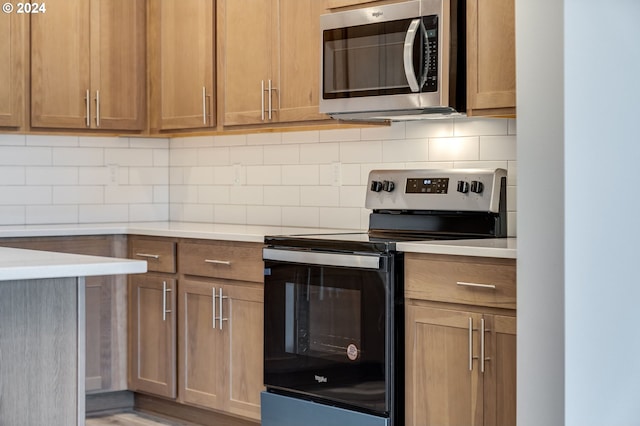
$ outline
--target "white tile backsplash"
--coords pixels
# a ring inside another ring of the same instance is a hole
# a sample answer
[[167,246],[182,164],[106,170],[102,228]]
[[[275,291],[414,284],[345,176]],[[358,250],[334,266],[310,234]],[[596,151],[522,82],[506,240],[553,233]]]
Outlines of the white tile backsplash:
[[169,216],[169,140],[165,138],[144,138],[50,135],[26,135],[0,134],[0,224],[38,224],[106,222],[152,220],[167,220]]
[[363,207],[369,170],[381,168],[439,168],[502,167],[508,170],[508,225],[510,235],[515,235],[517,182],[516,141],[517,121],[512,119],[456,118],[452,119],[394,123],[390,126],[349,127],[329,130],[311,130],[168,138],[68,136],[0,134],[0,225],[18,224],[73,223],[161,220],[179,220],[183,221],[367,229],[369,211]]
[[[508,192],[509,228],[511,235],[515,235],[516,205],[515,201],[516,187],[516,121],[512,119],[455,118],[442,120],[417,121],[381,126],[348,127],[340,129],[262,133],[250,133],[246,135],[215,136],[215,146],[228,146],[231,165],[220,164],[209,156],[199,155],[198,165],[213,167],[214,185],[199,185],[201,192],[210,195],[197,197],[197,203],[211,205],[214,210],[214,220],[238,223],[295,226],[314,226],[349,229],[367,229],[369,212],[364,206],[369,171],[373,169],[454,168],[505,168],[509,171]],[[188,151],[193,145],[185,143],[181,137],[176,145],[171,140],[169,150],[171,169],[170,219],[208,221],[209,214],[197,214],[192,211],[195,201],[183,202],[185,190],[176,193],[173,186],[182,182],[189,187],[187,179],[181,179],[194,164],[189,164],[183,151]]]

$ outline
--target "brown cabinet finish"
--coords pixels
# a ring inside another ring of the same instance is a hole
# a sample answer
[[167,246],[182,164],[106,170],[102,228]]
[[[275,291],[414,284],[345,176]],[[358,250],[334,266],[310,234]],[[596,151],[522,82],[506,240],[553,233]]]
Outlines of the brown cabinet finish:
[[176,242],[159,239],[142,238],[138,238],[132,239],[130,244],[131,250],[131,258],[139,260],[147,260],[148,272],[176,273]]
[[[446,425],[497,426],[515,424],[516,366],[515,261],[511,259],[502,259],[433,255],[407,253],[405,258],[406,334],[406,424],[415,426],[431,424]],[[458,282],[483,285],[480,287],[458,286]]]
[[144,130],[146,126],[145,41],[145,0],[53,0],[48,2],[46,15],[34,15],[31,20],[31,127],[36,128],[97,129],[116,130]]
[[205,241],[196,241],[192,242],[182,242],[179,246],[180,271],[184,274],[208,277],[222,278],[263,283],[263,267],[261,246],[253,243],[244,243],[220,241],[213,243]]
[[176,398],[176,280],[160,275],[148,273],[140,276],[130,276],[129,281],[129,341],[131,356],[129,385],[132,390],[172,398]]
[[215,21],[214,2],[210,0],[150,0],[148,4],[149,12],[149,42],[151,131],[209,128],[215,126],[215,78],[214,71]]
[[515,0],[497,0],[491,1],[467,0],[467,69],[468,95],[467,115],[515,115],[516,99],[516,69],[515,46]]
[[185,278],[180,282],[180,317],[179,328],[181,332],[179,346],[179,394],[182,402],[255,419],[260,419],[260,393],[262,389],[262,340],[263,290],[260,284],[215,279]]
[[[177,403],[216,411],[220,413],[255,420],[260,419],[260,394],[262,390],[263,280],[262,244],[225,241],[139,236],[130,236],[130,257],[135,258],[147,258],[150,273],[129,277],[130,361],[130,386],[132,390],[176,399]],[[161,316],[163,310],[167,311],[165,322]]]
[[25,97],[26,93],[25,84],[28,73],[28,27],[29,19],[27,14],[7,13],[1,13],[0,19],[0,127],[21,128],[25,126]]
[[223,34],[222,41],[222,86],[224,90],[224,126],[296,122],[328,119],[328,117],[319,113],[319,16],[326,11],[326,0],[264,0],[256,1],[238,0],[217,2]]
[[490,258],[476,258],[470,257],[457,259],[451,256],[440,256],[434,255],[428,257],[406,254],[406,274],[405,293],[407,297],[426,300],[510,309],[516,309],[516,267],[514,262],[509,260]]

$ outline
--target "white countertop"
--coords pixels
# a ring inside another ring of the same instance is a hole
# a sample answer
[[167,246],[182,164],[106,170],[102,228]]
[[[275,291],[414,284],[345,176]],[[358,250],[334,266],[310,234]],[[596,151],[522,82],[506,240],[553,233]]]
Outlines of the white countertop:
[[455,255],[506,258],[511,258],[515,259],[517,256],[517,242],[516,238],[498,238],[494,239],[479,239],[457,240],[428,241],[422,242],[403,242],[396,245],[397,250],[407,252]]
[[71,277],[143,273],[147,271],[147,263],[143,261],[93,256],[68,254],[35,250],[28,250],[0,247],[0,281],[34,279]]
[[[79,224],[57,225],[0,226],[0,238],[21,237],[69,236],[92,235],[111,235],[122,234],[182,238],[189,238],[262,243],[265,235],[277,235],[362,232],[361,230],[250,225],[197,223],[183,222],[136,222],[128,223]],[[499,239],[481,239],[411,242],[397,243],[397,250],[408,252],[508,258],[516,258],[516,238],[501,238]]]

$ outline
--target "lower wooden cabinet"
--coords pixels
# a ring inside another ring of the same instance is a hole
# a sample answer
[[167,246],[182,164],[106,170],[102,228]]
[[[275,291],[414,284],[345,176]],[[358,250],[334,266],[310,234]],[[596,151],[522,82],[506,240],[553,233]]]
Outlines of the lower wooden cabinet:
[[179,403],[217,411],[223,414],[237,416],[252,420],[260,420],[260,393],[263,389],[263,263],[261,257],[261,244],[239,243],[219,241],[133,236],[130,240],[130,257],[147,258],[149,273],[129,277],[129,330],[130,336],[129,385],[131,390],[157,396],[174,399]]
[[129,276],[129,343],[130,347],[129,380],[129,387],[133,390],[171,398],[176,397],[176,279],[148,273],[143,275]]
[[516,346],[515,317],[484,315],[479,313],[409,305],[407,309],[406,331],[408,348],[406,364],[406,405],[407,425],[489,425],[502,426],[515,425]]
[[516,327],[515,304],[515,260],[468,258],[463,257],[407,254],[405,267],[406,281],[406,301],[405,328],[406,348],[405,401],[406,425],[421,426],[510,426],[516,424]]
[[219,410],[249,418],[260,419],[260,393],[263,388],[262,380],[263,296],[262,285],[253,283],[242,283],[211,279],[203,280],[190,278],[181,281],[179,295],[180,307],[179,332],[179,394],[182,402]]

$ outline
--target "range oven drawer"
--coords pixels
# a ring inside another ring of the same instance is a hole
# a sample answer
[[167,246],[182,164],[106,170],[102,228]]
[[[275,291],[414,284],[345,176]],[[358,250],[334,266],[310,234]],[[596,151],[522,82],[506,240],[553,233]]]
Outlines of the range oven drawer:
[[405,297],[415,299],[508,309],[516,309],[516,264],[514,259],[481,258],[457,256],[450,256],[407,253],[405,257]]

